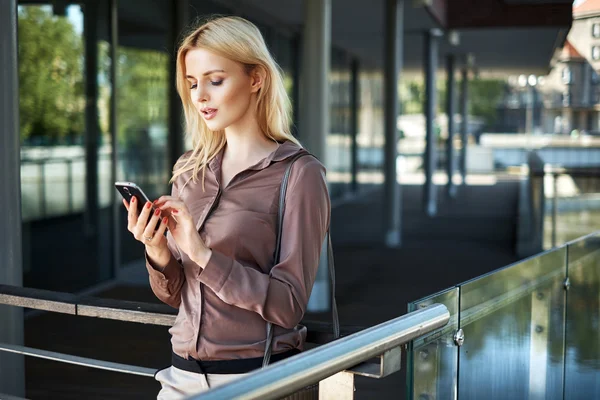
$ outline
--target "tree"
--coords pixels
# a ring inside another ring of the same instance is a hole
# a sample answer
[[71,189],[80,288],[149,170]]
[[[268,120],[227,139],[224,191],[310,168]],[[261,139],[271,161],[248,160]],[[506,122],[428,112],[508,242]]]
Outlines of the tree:
[[118,76],[117,80],[118,88],[118,138],[121,143],[143,140],[143,131],[155,124],[166,125],[169,110],[168,105],[168,68],[169,58],[168,54],[156,51],[124,47],[120,47],[118,58]]
[[18,23],[19,90],[20,98],[19,106],[21,141],[34,137],[45,137],[53,140],[83,134],[85,99],[83,93],[83,67],[82,63],[83,49],[82,40],[66,17],[53,16],[50,8],[41,6],[19,6]]

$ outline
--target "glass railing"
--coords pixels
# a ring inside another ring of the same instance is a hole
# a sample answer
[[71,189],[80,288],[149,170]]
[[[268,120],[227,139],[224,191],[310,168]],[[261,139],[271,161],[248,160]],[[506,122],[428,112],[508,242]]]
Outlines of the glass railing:
[[600,399],[600,231],[538,255],[409,304],[409,310],[416,310],[434,303],[444,304],[450,312],[450,321],[448,325],[412,342],[409,347],[407,386],[409,399]]

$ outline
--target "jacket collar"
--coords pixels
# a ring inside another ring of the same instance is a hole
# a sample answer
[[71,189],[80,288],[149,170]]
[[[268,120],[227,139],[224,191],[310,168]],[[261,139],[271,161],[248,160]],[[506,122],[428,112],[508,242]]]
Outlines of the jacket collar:
[[[295,155],[306,151],[304,148],[290,141],[285,141],[279,145],[277,149],[272,152],[265,158],[253,165],[247,168],[247,170],[260,170],[264,169],[273,163],[282,161]],[[225,148],[224,146],[208,164],[209,168],[215,175],[220,180],[220,173],[223,155]]]

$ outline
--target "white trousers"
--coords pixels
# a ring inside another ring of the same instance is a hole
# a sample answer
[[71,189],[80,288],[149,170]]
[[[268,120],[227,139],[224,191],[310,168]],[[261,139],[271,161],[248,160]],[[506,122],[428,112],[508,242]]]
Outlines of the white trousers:
[[217,386],[225,384],[247,374],[200,374],[179,369],[172,366],[156,372],[155,379],[162,384],[162,388],[158,394],[157,400],[164,400],[183,399],[192,395],[204,392]]

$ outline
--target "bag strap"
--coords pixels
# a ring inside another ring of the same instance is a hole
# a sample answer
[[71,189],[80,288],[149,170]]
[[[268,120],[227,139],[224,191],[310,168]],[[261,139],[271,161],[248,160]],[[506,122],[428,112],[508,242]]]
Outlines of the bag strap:
[[[302,157],[312,155],[308,153],[303,153],[293,157],[286,170],[281,183],[277,225],[277,238],[274,259],[274,265],[278,264],[280,260],[281,244],[283,225],[283,219],[285,211],[285,200],[289,178],[293,164],[297,160]],[[338,313],[335,298],[335,271],[332,246],[329,229],[326,234],[327,248],[327,262],[331,285],[331,299],[333,326],[333,334],[335,340],[340,337],[340,331]],[[267,338],[265,348],[265,352],[263,360],[263,368],[269,364],[272,351],[273,335],[273,324],[267,321]]]

